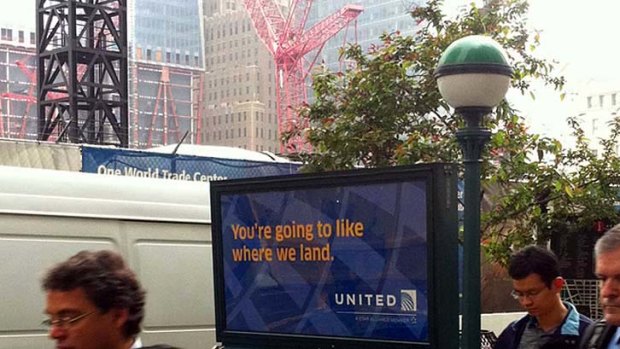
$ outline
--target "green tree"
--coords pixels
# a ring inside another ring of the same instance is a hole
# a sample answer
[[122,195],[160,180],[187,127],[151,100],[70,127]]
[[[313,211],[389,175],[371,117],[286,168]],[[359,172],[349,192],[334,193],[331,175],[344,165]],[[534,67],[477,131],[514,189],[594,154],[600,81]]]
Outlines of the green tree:
[[[556,141],[546,144],[549,149],[546,161],[532,162],[515,170],[523,170],[523,177],[521,181],[514,181],[501,170],[488,178],[487,183],[494,183],[501,188],[502,193],[494,198],[495,207],[484,214],[485,242],[486,249],[493,258],[505,264],[512,247],[519,247],[534,242],[545,242],[555,234],[564,234],[571,237],[573,233],[592,234],[598,228],[610,227],[620,221],[620,215],[617,209],[620,180],[620,160],[617,154],[620,131],[620,118],[615,117],[609,124],[609,137],[600,141],[603,150],[601,155],[591,149],[591,140],[587,139],[577,119],[570,117],[568,121],[576,141],[575,147],[570,149],[561,149],[561,145]],[[505,163],[507,170],[514,169]]]
[[[473,4],[450,20],[441,10],[442,0],[429,0],[426,4],[413,10],[412,15],[420,30],[413,36],[404,36],[397,32],[382,34],[382,44],[370,48],[366,53],[356,44],[340,52],[350,67],[343,72],[333,72],[323,68],[314,73],[313,87],[315,95],[313,103],[300,109],[300,114],[310,120],[306,126],[295,128],[283,135],[284,141],[300,134],[312,144],[312,152],[298,154],[305,164],[304,169],[309,172],[352,168],[356,166],[379,167],[437,161],[460,161],[461,152],[454,136],[460,124],[438,92],[433,74],[440,56],[450,43],[464,36],[478,34],[491,36],[506,49],[513,72],[512,87],[527,95],[534,80],[543,81],[551,88],[562,90],[564,78],[555,74],[552,62],[535,57],[534,52],[539,43],[539,34],[526,31],[527,0],[490,0],[480,9]],[[584,227],[596,220],[614,221],[617,217],[613,206],[615,178],[617,159],[614,152],[618,132],[616,126],[602,159],[598,159],[589,149],[577,122],[571,121],[576,134],[582,137],[575,150],[565,150],[558,141],[529,133],[523,118],[513,106],[504,100],[486,121],[493,134],[485,156],[483,186],[499,188],[497,196],[488,198],[498,205],[484,216],[484,246],[492,259],[504,262],[512,249],[533,242],[536,231],[539,243],[545,241],[555,229],[565,229],[567,224]]]

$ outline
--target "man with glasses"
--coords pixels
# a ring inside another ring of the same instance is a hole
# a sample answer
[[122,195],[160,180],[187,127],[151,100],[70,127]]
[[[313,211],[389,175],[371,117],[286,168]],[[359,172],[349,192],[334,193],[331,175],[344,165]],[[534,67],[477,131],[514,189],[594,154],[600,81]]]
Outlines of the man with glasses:
[[130,349],[135,344],[144,313],[145,293],[132,270],[128,268],[120,255],[111,251],[82,251],[49,270],[43,279],[42,286],[46,294],[46,305],[45,312],[49,318],[42,322],[49,328],[49,336],[56,341],[56,348],[87,349]]
[[600,303],[605,317],[589,327],[586,332],[582,341],[581,348],[588,349],[607,349],[620,348],[620,239],[620,225],[616,225],[608,231],[596,242],[594,250],[595,258],[595,271],[599,280],[600,294]]
[[529,246],[512,255],[509,263],[508,272],[513,281],[513,288],[512,295],[529,314],[510,324],[500,335],[495,345],[496,349],[526,349],[577,348],[581,336],[592,321],[583,315],[579,314],[573,305],[560,299],[560,293],[565,281],[559,274],[559,265],[558,260],[554,253],[539,246]]

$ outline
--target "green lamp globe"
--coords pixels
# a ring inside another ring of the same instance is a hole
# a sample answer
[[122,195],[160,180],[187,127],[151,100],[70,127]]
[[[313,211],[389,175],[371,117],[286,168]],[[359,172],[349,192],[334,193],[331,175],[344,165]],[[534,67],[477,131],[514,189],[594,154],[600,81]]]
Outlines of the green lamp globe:
[[510,80],[512,73],[512,69],[508,64],[504,50],[499,44],[489,37],[478,35],[472,35],[456,40],[445,50],[440,59],[435,73],[440,93],[449,105],[456,109],[466,107],[473,107],[494,108],[503,99],[510,85]]

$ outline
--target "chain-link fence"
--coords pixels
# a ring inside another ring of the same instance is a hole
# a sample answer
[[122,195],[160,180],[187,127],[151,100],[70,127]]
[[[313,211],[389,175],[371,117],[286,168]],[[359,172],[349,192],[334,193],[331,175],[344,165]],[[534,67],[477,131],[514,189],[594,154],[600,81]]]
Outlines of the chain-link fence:
[[566,286],[563,290],[562,295],[563,299],[575,305],[580,312],[581,313],[595,320],[602,318],[603,314],[599,302],[599,293],[598,280],[594,279],[566,279]]
[[82,147],[82,172],[105,174],[124,175],[139,177],[148,177],[178,180],[204,181],[282,175],[297,173],[301,164],[290,162],[258,161],[239,159],[232,159],[200,156],[169,154],[123,149],[92,147]]

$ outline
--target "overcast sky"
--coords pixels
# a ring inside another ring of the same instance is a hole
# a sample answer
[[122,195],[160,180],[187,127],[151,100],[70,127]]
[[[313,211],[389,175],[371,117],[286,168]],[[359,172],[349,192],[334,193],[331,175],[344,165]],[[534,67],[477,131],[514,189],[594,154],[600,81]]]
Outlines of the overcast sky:
[[[620,80],[620,65],[617,58],[620,51],[620,46],[615,40],[620,32],[620,28],[617,24],[617,18],[620,13],[620,0],[591,0],[587,1],[573,0],[530,0],[530,27],[542,30],[540,54],[560,60],[563,71],[573,83],[586,83],[591,80],[616,82]],[[0,0],[0,22],[33,30],[35,25],[35,0]],[[472,0],[444,0],[446,9],[451,9],[468,4]],[[480,4],[481,0],[473,0]]]
[[[545,58],[554,59],[559,62],[558,67],[567,80],[566,93],[577,92],[583,93],[596,90],[620,90],[620,66],[617,61],[620,56],[620,46],[615,39],[620,33],[620,29],[617,25],[617,17],[620,12],[620,0],[591,0],[587,1],[567,0],[531,0],[530,5],[530,26],[541,30],[541,45],[538,53]],[[563,119],[567,116],[574,116],[584,104],[584,95],[576,104],[562,103],[558,100],[558,95],[548,89],[538,88],[536,101],[524,101],[522,108],[528,116],[534,131],[544,133],[557,137],[562,137],[559,133],[566,132],[567,127]]]
[[36,0],[0,0],[0,8],[3,8],[0,12],[0,23],[3,25],[9,25],[13,27],[17,27],[29,30],[34,31],[35,27],[35,18],[36,14],[35,9],[35,4]]
[[[529,28],[541,30],[541,44],[535,53],[539,57],[558,61],[557,68],[567,80],[565,92],[582,92],[594,89],[599,90],[620,89],[620,65],[618,61],[620,54],[620,45],[614,40],[620,35],[620,29],[617,25],[617,17],[620,12],[620,0],[591,0],[587,1],[569,0],[530,0]],[[560,137],[566,130],[564,121],[565,117],[579,112],[576,105],[560,101],[559,94],[548,87],[534,86],[536,99],[532,100],[529,96],[520,96],[515,90],[509,93],[508,98],[527,116],[533,131],[556,137]],[[447,10],[468,4],[472,0],[444,0]],[[482,3],[482,0],[473,0],[477,3]]]
[[[620,12],[620,0],[530,0],[529,27],[541,30],[541,45],[537,53],[543,57],[559,61],[558,67],[568,80],[567,91],[582,91],[589,86],[604,86],[620,89],[620,46],[615,39],[620,35],[620,28],[617,24],[617,17]],[[522,98],[516,97],[514,91],[509,97],[532,118],[532,126],[540,133],[540,128],[554,131],[557,127],[556,119],[562,115],[572,112],[565,103],[560,104],[558,95],[544,88],[536,88],[536,101],[531,101],[530,97]],[[35,23],[35,0],[0,0],[0,6],[4,9],[0,13],[0,23],[6,24],[34,31]],[[445,8],[449,11],[468,4],[471,0],[444,0]],[[482,0],[473,0],[480,4]]]

